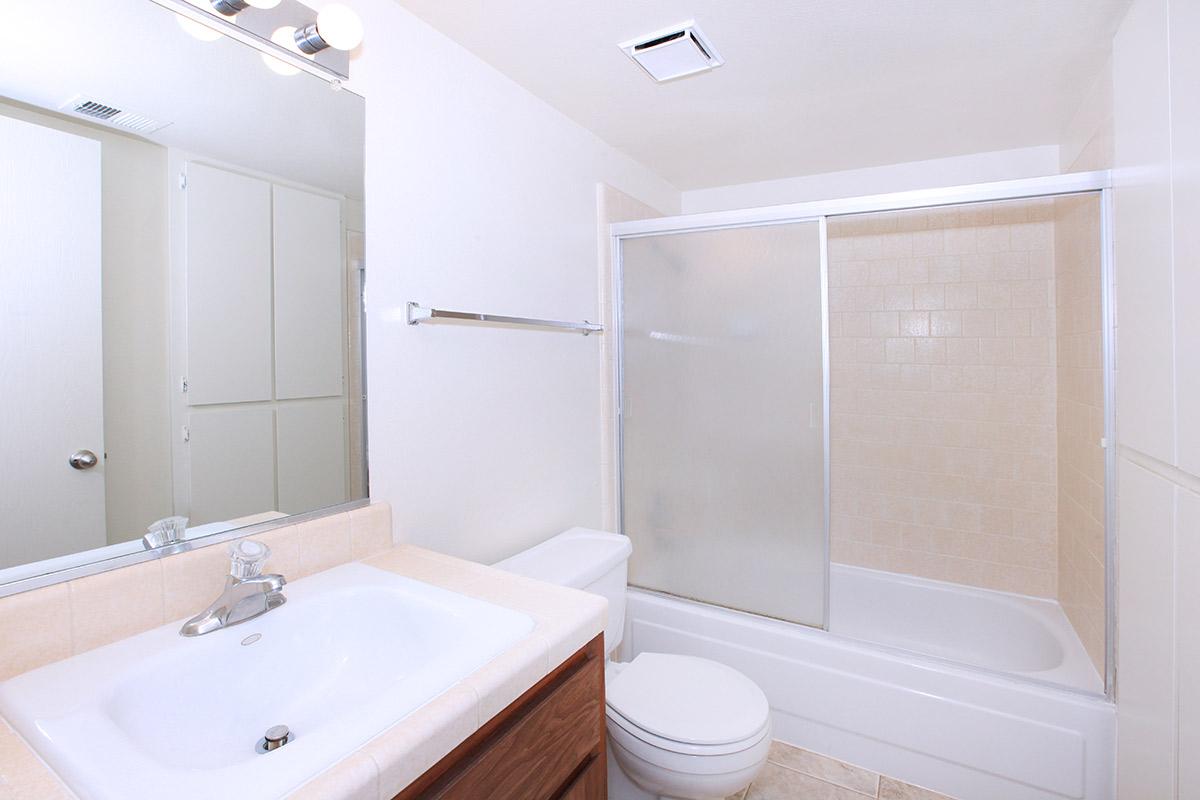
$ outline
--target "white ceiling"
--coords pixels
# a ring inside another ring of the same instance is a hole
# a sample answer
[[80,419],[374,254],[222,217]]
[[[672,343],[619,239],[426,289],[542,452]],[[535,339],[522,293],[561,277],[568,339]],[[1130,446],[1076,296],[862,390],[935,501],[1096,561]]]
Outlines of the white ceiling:
[[[598,0],[521,0],[396,0],[412,12],[612,144],[653,169],[683,190],[996,150],[1055,143],[1086,90],[1107,59],[1111,37],[1130,0]],[[662,85],[653,83],[615,44],[694,17],[727,62],[717,70]]]
[[185,33],[177,24],[175,14],[147,0],[40,0],[9,4],[0,38],[0,97],[52,110],[79,93],[103,102],[173,124],[143,139],[361,199],[363,191],[364,100],[346,91],[334,92],[324,80],[305,74],[282,77],[268,69],[257,50],[225,37],[204,43]]

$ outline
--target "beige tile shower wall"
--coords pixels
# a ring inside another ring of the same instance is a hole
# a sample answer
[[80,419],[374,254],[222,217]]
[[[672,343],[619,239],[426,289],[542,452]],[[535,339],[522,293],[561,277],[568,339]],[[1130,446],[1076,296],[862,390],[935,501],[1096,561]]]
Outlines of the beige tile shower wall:
[[829,266],[831,358],[832,553],[834,561],[1038,596],[1054,597],[1057,580],[1056,528],[1054,234],[1051,201],[1022,201],[834,219],[829,223]]
[[1103,675],[1105,631],[1104,451],[1100,443],[1104,434],[1103,395],[1099,199],[1094,196],[1060,198],[1054,202],[1057,341],[1058,598],[1098,671]]

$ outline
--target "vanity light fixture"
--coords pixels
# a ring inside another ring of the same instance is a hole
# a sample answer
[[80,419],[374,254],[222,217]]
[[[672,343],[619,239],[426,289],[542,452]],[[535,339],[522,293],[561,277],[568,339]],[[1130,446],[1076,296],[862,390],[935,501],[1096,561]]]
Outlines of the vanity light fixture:
[[[344,51],[351,51],[361,44],[364,34],[362,22],[356,13],[345,5],[334,3],[323,8],[318,14],[317,21],[297,30],[294,37],[296,45],[303,54],[314,55],[330,47]],[[223,2],[228,0],[217,0]]]
[[363,41],[363,22],[353,10],[339,3],[328,4],[318,12],[300,0],[150,0],[172,11],[178,16],[181,27],[197,39],[211,41],[225,36],[258,49],[269,67],[280,74],[289,75],[305,72],[328,81],[336,90],[350,77],[351,52]]
[[[271,41],[277,45],[293,53],[299,57],[307,57],[299,49],[295,41],[295,36],[297,29],[293,26],[284,26],[275,30],[271,37]],[[283,76],[292,76],[300,73],[300,69],[272,54],[264,52],[261,57],[266,66],[274,72]]]
[[281,0],[211,0],[212,7],[219,13],[230,18],[249,7],[265,10],[273,9],[280,4]]

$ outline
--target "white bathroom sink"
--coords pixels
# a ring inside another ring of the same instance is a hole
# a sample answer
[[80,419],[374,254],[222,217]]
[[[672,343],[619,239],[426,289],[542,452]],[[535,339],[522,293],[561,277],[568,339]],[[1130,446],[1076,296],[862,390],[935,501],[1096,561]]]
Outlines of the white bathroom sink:
[[[531,630],[534,622],[526,615],[355,562],[287,585],[287,604],[244,624],[189,639],[178,635],[180,621],[42,668],[0,684],[0,711],[83,800],[153,798],[274,798],[283,796],[351,752],[508,648]],[[280,749],[260,755],[255,746],[269,727],[286,724],[296,738]]]

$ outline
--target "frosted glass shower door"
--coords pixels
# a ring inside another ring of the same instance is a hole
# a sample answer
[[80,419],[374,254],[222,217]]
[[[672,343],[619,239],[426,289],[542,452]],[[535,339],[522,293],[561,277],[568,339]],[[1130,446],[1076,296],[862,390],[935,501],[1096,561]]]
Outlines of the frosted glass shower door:
[[819,222],[807,222],[656,235],[621,240],[622,315],[622,527],[633,543],[630,582],[637,586],[809,625],[824,625],[827,575],[823,352],[823,288]]

